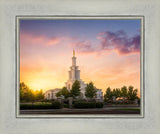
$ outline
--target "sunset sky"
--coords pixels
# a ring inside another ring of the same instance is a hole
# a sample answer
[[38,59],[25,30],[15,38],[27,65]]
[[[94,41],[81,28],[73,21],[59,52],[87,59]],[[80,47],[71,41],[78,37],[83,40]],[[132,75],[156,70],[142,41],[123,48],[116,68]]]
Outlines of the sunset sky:
[[81,72],[80,76],[83,81],[88,82],[93,81],[95,86],[105,91],[108,86],[112,88],[119,88],[125,85],[127,86],[132,85],[140,90],[140,20],[20,20],[20,82],[24,82],[32,89],[37,90],[42,89],[45,91],[49,89],[62,88],[65,84],[68,78],[68,71],[71,64],[72,51],[75,50],[76,55],[77,59],[77,64]]

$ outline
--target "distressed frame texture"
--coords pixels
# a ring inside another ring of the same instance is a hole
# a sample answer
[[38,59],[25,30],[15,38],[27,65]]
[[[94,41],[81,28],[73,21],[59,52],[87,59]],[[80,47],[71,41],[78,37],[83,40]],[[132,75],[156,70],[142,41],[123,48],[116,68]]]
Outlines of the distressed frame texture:
[[[159,62],[160,52],[159,54],[160,46],[159,44],[160,40],[160,26],[159,24],[160,18],[159,14],[160,10],[160,4],[159,0],[152,0],[154,1],[145,0],[141,1],[137,0],[133,1],[127,0],[108,1],[110,0],[103,1],[93,0],[94,1],[87,0],[83,1],[65,0],[52,0],[54,1],[46,0],[47,1],[39,0],[35,1],[31,0],[26,1],[14,0],[16,1],[8,0],[0,0],[0,64],[0,112],[0,133],[7,134],[55,134],[95,134],[99,133],[104,134],[108,133],[111,134],[136,134],[159,134],[160,128],[160,96],[159,98],[160,92],[159,88],[160,86],[160,69],[160,60]],[[144,30],[145,32],[145,46],[143,46],[145,51],[143,59],[144,69],[144,74],[143,74],[145,81],[143,88],[145,87],[144,109],[145,113],[143,118],[103,118],[91,118],[87,117],[83,118],[46,118],[42,117],[38,118],[28,118],[24,117],[16,118],[17,114],[16,111],[17,79],[16,77],[17,73],[17,65],[15,61],[17,60],[17,49],[15,44],[16,38],[16,16],[144,16],[145,20]]]

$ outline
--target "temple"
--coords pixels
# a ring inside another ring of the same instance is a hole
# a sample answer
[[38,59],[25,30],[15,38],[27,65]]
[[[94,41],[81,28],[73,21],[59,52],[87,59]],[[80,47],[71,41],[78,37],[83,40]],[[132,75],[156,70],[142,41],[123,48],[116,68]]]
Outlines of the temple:
[[75,51],[73,50],[72,65],[70,68],[70,70],[68,72],[69,75],[68,80],[65,84],[68,90],[71,90],[72,86],[76,79],[77,80],[81,83],[80,84],[81,96],[79,97],[84,98],[85,98],[85,94],[84,96],[85,92],[85,89],[86,85],[80,78],[80,70],[79,70],[77,65],[76,67],[76,62]]
[[68,90],[70,90],[71,89],[73,84],[75,80],[78,80],[80,83],[80,87],[82,88],[86,87],[86,85],[80,78],[80,70],[79,70],[77,65],[76,67],[76,62],[75,51],[73,51],[72,63],[72,67],[71,65],[69,72],[68,70],[68,77],[69,75],[68,80],[65,84]]
[[[66,88],[70,91],[72,88],[72,86],[76,79],[77,80],[80,82],[80,89],[81,93],[79,97],[83,99],[86,99],[85,93],[85,89],[87,85],[88,84],[84,84],[86,83],[80,79],[80,72],[79,68],[76,64],[76,61],[75,52],[73,49],[72,65],[70,68],[70,70],[68,72],[68,79],[66,83],[65,84]],[[59,91],[61,90],[59,89],[53,89],[46,91],[45,96],[46,99],[56,99],[56,98],[55,94]],[[99,99],[103,100],[103,93],[101,89],[98,89],[95,87],[96,91],[97,90],[96,95],[97,96],[94,98]]]

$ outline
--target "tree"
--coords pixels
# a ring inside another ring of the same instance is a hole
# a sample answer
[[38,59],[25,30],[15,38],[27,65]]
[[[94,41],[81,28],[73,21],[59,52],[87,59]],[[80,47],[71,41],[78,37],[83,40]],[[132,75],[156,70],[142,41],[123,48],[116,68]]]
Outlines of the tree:
[[61,91],[60,91],[56,93],[56,97],[60,97],[61,95]]
[[137,94],[138,90],[136,88],[135,90],[133,86],[129,86],[128,88],[128,92],[127,96],[128,100],[133,100],[138,98]]
[[29,90],[30,90],[28,86],[23,82],[21,83],[20,84],[20,101],[29,101]]
[[69,92],[66,87],[63,87],[61,91],[61,93],[66,99],[69,95]]
[[40,91],[36,90],[34,94],[35,94],[35,97],[37,101],[43,100],[44,98],[44,94],[42,88]]
[[125,86],[124,85],[121,89],[121,95],[123,98],[127,97],[127,87]]
[[69,92],[66,87],[63,87],[60,91],[56,93],[56,96],[59,97],[62,95],[66,98],[69,97]]
[[121,93],[119,88],[115,88],[117,89],[113,89],[112,93],[114,97],[115,95],[115,98],[121,97],[120,96]]
[[75,97],[80,96],[80,82],[77,80],[76,79],[72,86],[72,89],[70,91],[71,96],[75,98]]
[[23,101],[28,102],[32,102],[33,104],[34,101],[38,101],[44,99],[44,96],[42,88],[40,91],[36,90],[35,92],[31,89],[23,82],[21,83],[20,84],[20,101],[22,102]]
[[121,97],[121,90],[118,88],[116,88],[116,98]]
[[20,83],[20,101],[22,101],[23,100],[25,95],[24,96],[24,91],[25,85],[22,81],[22,83]]
[[106,92],[104,96],[105,101],[109,101],[112,100],[113,94],[110,87],[109,86],[106,90]]
[[91,82],[88,84],[87,85],[85,89],[85,96],[89,98],[92,98],[96,96],[96,90],[94,86],[93,82]]
[[36,99],[34,93],[34,91],[30,89],[29,91],[28,89],[28,101],[32,102],[32,106],[33,104],[34,103]]

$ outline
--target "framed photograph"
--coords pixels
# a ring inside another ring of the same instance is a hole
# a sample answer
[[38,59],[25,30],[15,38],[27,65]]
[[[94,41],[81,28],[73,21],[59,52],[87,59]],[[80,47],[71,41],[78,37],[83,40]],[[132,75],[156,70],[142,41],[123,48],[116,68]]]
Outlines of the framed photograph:
[[57,0],[51,1],[20,1],[0,0],[0,7],[0,80],[0,133],[5,134],[76,134],[95,134],[99,133],[104,134],[108,133],[111,134],[144,134],[146,133],[159,134],[160,128],[160,110],[159,106],[160,98],[159,96],[160,92],[159,73],[160,64],[159,60],[160,54],[159,35],[160,37],[159,12],[160,1],[156,0],[152,2],[146,0],[142,1],[135,0],[135,1],[122,0],[116,1],[100,1],[96,0],[92,1]]
[[144,90],[143,85],[143,77],[144,25],[144,16],[71,16],[16,16],[17,58],[17,83],[17,117],[66,117],[94,117],[92,118],[101,117],[105,118],[108,117],[143,117],[144,98],[143,94]]

